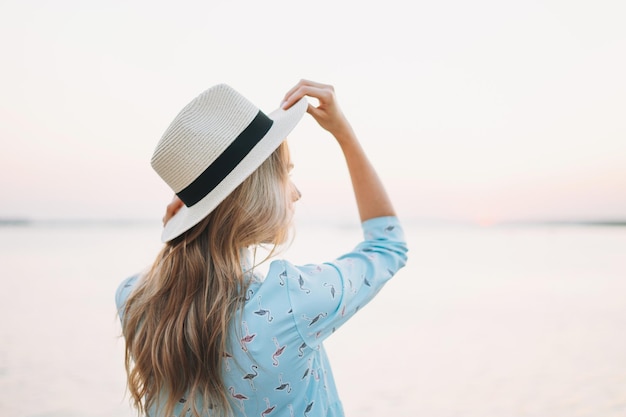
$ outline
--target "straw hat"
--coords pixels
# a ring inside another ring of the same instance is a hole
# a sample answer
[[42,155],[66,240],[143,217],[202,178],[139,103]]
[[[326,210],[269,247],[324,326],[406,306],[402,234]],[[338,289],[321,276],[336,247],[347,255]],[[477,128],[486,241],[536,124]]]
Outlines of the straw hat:
[[278,109],[267,115],[228,85],[221,84],[210,88],[191,101],[174,119],[158,143],[151,160],[152,167],[185,204],[174,217],[169,220],[162,233],[162,241],[167,242],[184,233],[203,219],[274,152],[299,121],[307,108],[307,100],[303,98],[287,110]]

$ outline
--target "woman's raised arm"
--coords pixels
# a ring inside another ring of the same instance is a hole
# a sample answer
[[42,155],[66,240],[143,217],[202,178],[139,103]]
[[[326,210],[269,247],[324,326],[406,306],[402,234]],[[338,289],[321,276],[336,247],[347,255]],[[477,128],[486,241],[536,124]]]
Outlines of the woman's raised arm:
[[286,109],[303,97],[307,96],[317,99],[320,104],[316,107],[309,103],[307,111],[319,124],[323,128],[334,136],[341,148],[345,158],[351,179],[359,213],[362,222],[372,218],[387,216],[395,216],[395,211],[384,187],[357,138],[351,126],[338,105],[333,86],[322,84],[306,80],[302,80],[284,96],[282,107]]

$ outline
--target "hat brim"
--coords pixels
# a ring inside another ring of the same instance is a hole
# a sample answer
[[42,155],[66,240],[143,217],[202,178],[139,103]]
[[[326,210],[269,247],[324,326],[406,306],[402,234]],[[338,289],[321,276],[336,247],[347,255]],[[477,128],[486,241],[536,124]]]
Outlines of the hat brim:
[[275,151],[299,122],[307,108],[308,103],[305,97],[286,110],[280,108],[267,115],[273,122],[272,126],[263,138],[233,170],[208,194],[198,202],[190,207],[183,206],[166,224],[161,235],[162,242],[167,242],[179,236],[200,222],[249,176]]

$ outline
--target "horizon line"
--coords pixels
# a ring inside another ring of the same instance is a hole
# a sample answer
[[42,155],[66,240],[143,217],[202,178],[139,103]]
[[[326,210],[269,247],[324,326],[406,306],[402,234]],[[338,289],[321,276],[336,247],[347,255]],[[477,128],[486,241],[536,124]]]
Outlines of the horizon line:
[[[465,219],[422,217],[413,217],[401,216],[402,222],[407,224],[473,226],[486,228],[493,227],[545,226],[579,226],[602,227],[626,227],[626,219],[604,217],[592,218],[566,218],[560,219],[556,218],[516,219],[488,222],[482,222]],[[4,217],[0,217],[0,227],[21,227],[41,225],[62,225],[71,226],[104,225],[115,225],[120,226],[124,225],[160,223],[160,219],[152,218],[135,218],[131,217],[125,218],[85,218],[81,217],[63,218]],[[353,220],[343,217],[318,216],[320,217],[308,217],[304,219],[299,219],[298,222],[307,223],[315,223],[321,221],[342,225],[353,223]]]

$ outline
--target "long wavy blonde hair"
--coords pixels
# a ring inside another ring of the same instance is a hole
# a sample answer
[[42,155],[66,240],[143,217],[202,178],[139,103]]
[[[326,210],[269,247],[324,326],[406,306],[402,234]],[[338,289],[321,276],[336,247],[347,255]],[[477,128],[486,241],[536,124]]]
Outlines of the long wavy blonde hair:
[[222,359],[227,347],[227,329],[238,308],[242,307],[246,286],[241,257],[243,248],[265,243],[279,245],[288,239],[292,217],[289,174],[289,152],[285,142],[249,177],[200,223],[181,236],[166,244],[157,257],[153,265],[126,303],[123,324],[126,347],[125,362],[131,401],[141,415],[156,407],[159,415],[171,416],[177,403],[184,397],[194,416],[207,415],[225,416],[232,414],[227,392],[222,382]]

